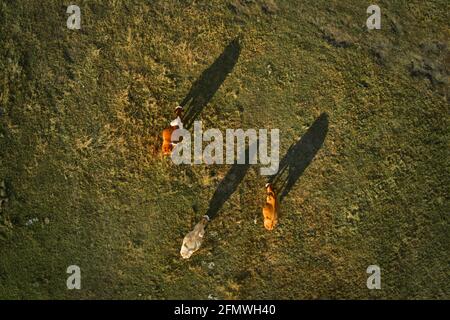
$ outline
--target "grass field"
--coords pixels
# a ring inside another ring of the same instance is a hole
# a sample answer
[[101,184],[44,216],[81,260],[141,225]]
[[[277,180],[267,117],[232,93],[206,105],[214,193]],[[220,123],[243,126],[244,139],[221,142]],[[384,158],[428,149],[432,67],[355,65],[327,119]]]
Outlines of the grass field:
[[[281,1],[274,0],[142,1],[75,1],[81,9],[81,31],[66,28],[68,1],[0,1],[0,183],[0,202],[0,299],[307,299],[328,298],[345,299],[450,299],[449,152],[449,125],[450,5],[447,0],[377,1],[382,17],[380,30],[366,30],[367,8],[372,2],[351,0]],[[258,166],[202,165],[175,165],[160,156],[161,130],[172,120],[174,106],[184,101],[205,128],[280,128],[280,157],[293,168],[289,186],[281,202],[279,224],[273,232],[264,230],[261,212],[268,178],[260,175]],[[214,202],[216,213],[206,231],[203,247],[186,261],[179,254],[182,240]],[[369,290],[366,285],[368,265],[380,265],[382,290]],[[82,290],[67,290],[68,265],[80,266]],[[221,198],[214,191],[231,177],[232,192]]]

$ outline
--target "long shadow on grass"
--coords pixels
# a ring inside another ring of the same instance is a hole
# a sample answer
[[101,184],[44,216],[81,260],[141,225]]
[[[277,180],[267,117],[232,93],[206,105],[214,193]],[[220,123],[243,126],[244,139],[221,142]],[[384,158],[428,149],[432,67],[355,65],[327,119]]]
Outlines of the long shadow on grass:
[[204,71],[196,82],[192,86],[189,92],[180,105],[185,108],[185,113],[182,120],[183,124],[186,129],[190,129],[195,120],[212,98],[221,85],[232,70],[237,62],[241,49],[239,38],[236,38],[229,43],[222,53],[209,68]]
[[292,144],[283,159],[281,160],[278,173],[270,177],[269,182],[273,184],[274,188],[278,191],[280,203],[290,191],[307,167],[311,162],[323,144],[328,131],[328,116],[326,113],[322,113],[314,122],[303,136],[296,142]]
[[224,178],[219,184],[212,197],[209,204],[209,207],[206,214],[212,219],[216,217],[221,208],[224,204],[237,189],[240,184],[244,178],[250,167],[249,161],[249,146],[247,146],[245,152],[246,159],[245,164],[233,164],[232,166]]

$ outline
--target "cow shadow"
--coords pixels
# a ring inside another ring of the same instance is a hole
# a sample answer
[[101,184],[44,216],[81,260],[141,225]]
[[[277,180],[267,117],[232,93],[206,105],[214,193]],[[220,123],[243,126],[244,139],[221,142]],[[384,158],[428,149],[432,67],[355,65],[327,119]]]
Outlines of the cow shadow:
[[204,71],[196,82],[192,86],[189,92],[180,104],[185,110],[182,120],[184,126],[187,130],[191,128],[195,120],[210,101],[228,75],[233,69],[239,57],[241,49],[239,38],[236,38],[228,44],[222,53],[214,62],[211,66]]
[[245,164],[233,164],[232,166],[225,176],[219,184],[214,193],[210,201],[208,209],[206,215],[211,219],[215,218],[220,210],[224,204],[231,196],[237,189],[243,180],[251,165],[249,163],[249,146],[247,146],[245,152],[246,159]]
[[299,178],[311,162],[323,144],[328,131],[328,116],[326,113],[322,113],[314,122],[303,136],[297,141],[292,144],[284,157],[280,162],[278,173],[269,178],[268,182],[272,184],[278,193],[280,203],[291,190]]

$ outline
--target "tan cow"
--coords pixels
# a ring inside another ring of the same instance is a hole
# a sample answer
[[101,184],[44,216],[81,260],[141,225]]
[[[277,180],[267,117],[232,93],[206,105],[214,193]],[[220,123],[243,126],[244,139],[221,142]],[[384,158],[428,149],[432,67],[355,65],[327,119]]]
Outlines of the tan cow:
[[266,198],[266,202],[263,208],[264,226],[267,230],[273,230],[273,229],[277,223],[278,217],[278,203],[277,198],[272,185],[268,182],[265,187],[266,187],[266,191],[267,193]]

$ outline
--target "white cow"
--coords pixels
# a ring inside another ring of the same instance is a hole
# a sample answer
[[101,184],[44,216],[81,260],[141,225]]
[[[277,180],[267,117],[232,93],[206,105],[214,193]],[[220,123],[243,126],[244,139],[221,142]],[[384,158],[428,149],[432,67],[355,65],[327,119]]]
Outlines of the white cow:
[[185,259],[190,258],[193,253],[199,249],[203,241],[205,230],[205,225],[209,222],[210,218],[205,214],[200,222],[195,225],[194,229],[190,232],[184,237],[182,246],[180,252],[181,256]]

